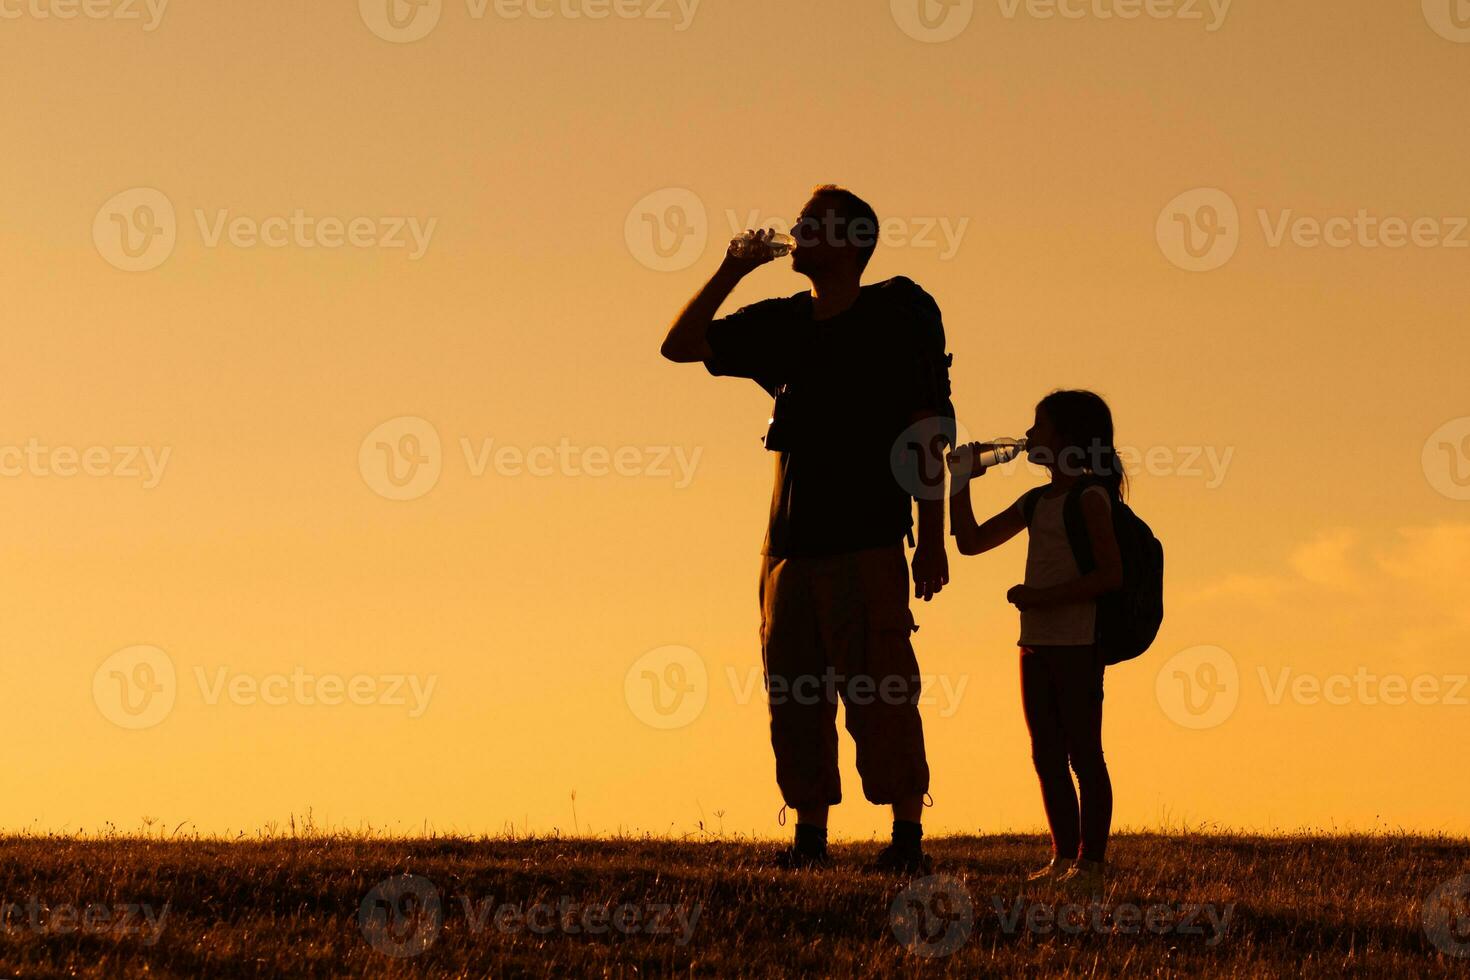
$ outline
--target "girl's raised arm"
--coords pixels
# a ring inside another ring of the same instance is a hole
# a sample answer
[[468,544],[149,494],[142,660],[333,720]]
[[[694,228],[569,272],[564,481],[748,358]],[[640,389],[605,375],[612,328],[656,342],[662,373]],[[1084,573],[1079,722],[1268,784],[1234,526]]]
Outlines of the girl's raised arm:
[[973,513],[968,479],[956,478],[955,483],[956,488],[951,497],[951,525],[958,549],[963,555],[977,555],[993,549],[1009,540],[1025,528],[1025,520],[1018,502],[992,517],[982,524],[978,524]]

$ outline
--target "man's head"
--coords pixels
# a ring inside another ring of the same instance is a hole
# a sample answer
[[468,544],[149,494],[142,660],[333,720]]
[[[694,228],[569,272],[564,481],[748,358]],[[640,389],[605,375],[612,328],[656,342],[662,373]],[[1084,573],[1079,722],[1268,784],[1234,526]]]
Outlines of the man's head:
[[872,207],[849,190],[829,184],[817,187],[791,231],[797,242],[793,255],[793,270],[808,277],[849,275],[860,278],[877,245],[879,230],[878,218]]

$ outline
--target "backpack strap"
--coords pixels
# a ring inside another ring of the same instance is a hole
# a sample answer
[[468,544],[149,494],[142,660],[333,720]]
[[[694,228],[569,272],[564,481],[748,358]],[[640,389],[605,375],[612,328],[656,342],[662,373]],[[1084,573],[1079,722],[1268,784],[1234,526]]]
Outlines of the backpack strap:
[[[1079,480],[1067,493],[1063,506],[1063,519],[1067,537],[1080,572],[1085,575],[1095,568],[1091,543],[1081,505],[1082,494],[1090,487],[1101,485],[1099,481],[1089,478]],[[1023,516],[1028,529],[1033,520],[1036,508],[1047,487],[1043,485],[1027,492],[1022,499]]]
[[1080,479],[1068,492],[1063,508],[1064,525],[1074,558],[1082,575],[1086,575],[1096,568],[1092,546],[1081,504],[1082,495],[1089,487],[1100,485],[1097,481],[1089,479]]
[[905,277],[898,277],[881,285],[885,295],[892,298],[904,315],[896,319],[911,369],[919,374],[914,380],[924,400],[928,401],[939,419],[942,433],[949,447],[959,444],[950,377],[954,356],[946,351],[947,344],[941,312],[933,298],[913,281]]
[[1033,520],[1035,512],[1046,486],[1040,486],[1030,490],[1021,498],[1021,504],[1025,525],[1029,528]]

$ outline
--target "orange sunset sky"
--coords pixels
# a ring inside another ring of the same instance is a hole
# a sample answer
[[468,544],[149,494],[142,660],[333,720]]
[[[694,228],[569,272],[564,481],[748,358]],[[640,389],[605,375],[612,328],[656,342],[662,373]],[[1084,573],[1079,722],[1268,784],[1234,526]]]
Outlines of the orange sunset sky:
[[[741,226],[791,221],[815,183],[850,185],[890,221],[868,280],[907,274],[934,295],[945,315],[960,420],[973,437],[1022,434],[1038,397],[1057,385],[1095,387],[1114,405],[1120,443],[1137,451],[1133,501],[1168,549],[1168,619],[1153,651],[1109,672],[1105,734],[1121,826],[1470,830],[1470,795],[1456,758],[1470,724],[1470,333],[1470,129],[1470,9],[1459,0],[1217,1],[775,0],[333,0],[174,4],[129,0],[0,0],[3,354],[0,358],[0,499],[6,528],[0,678],[5,718],[0,828],[91,831],[155,820],[211,833],[251,831],[310,809],[319,824],[401,831],[733,832],[783,835],[759,681],[757,569],[772,463],[759,442],[770,405],[756,386],[659,359],[663,331]],[[1014,614],[1003,595],[1022,576],[1023,542],[977,559],[951,554],[952,586],[916,608],[937,832],[1038,828],[1043,820],[1018,701]],[[884,832],[888,814],[863,802],[844,735],[845,804],[832,815],[838,835]],[[752,274],[727,307],[801,290],[805,283],[781,262]],[[1038,478],[1021,464],[976,485],[976,511],[1003,508]]]

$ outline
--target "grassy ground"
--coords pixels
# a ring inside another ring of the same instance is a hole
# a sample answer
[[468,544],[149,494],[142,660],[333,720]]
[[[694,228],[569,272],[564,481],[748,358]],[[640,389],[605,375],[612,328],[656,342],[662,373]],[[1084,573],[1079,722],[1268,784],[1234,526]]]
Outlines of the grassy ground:
[[1470,880],[1440,889],[1470,871],[1470,842],[1403,837],[1315,838],[1126,835],[1116,838],[1106,895],[1096,904],[1021,884],[1021,874],[1039,862],[1041,844],[1033,837],[952,838],[930,841],[937,877],[915,883],[862,870],[875,845],[840,846],[834,869],[791,874],[764,866],[771,845],[716,841],[282,839],[242,842],[27,837],[0,839],[0,976],[120,977],[659,975],[894,974],[904,976],[1082,975],[1113,976],[1470,976],[1470,959],[1443,950],[1470,949]]

